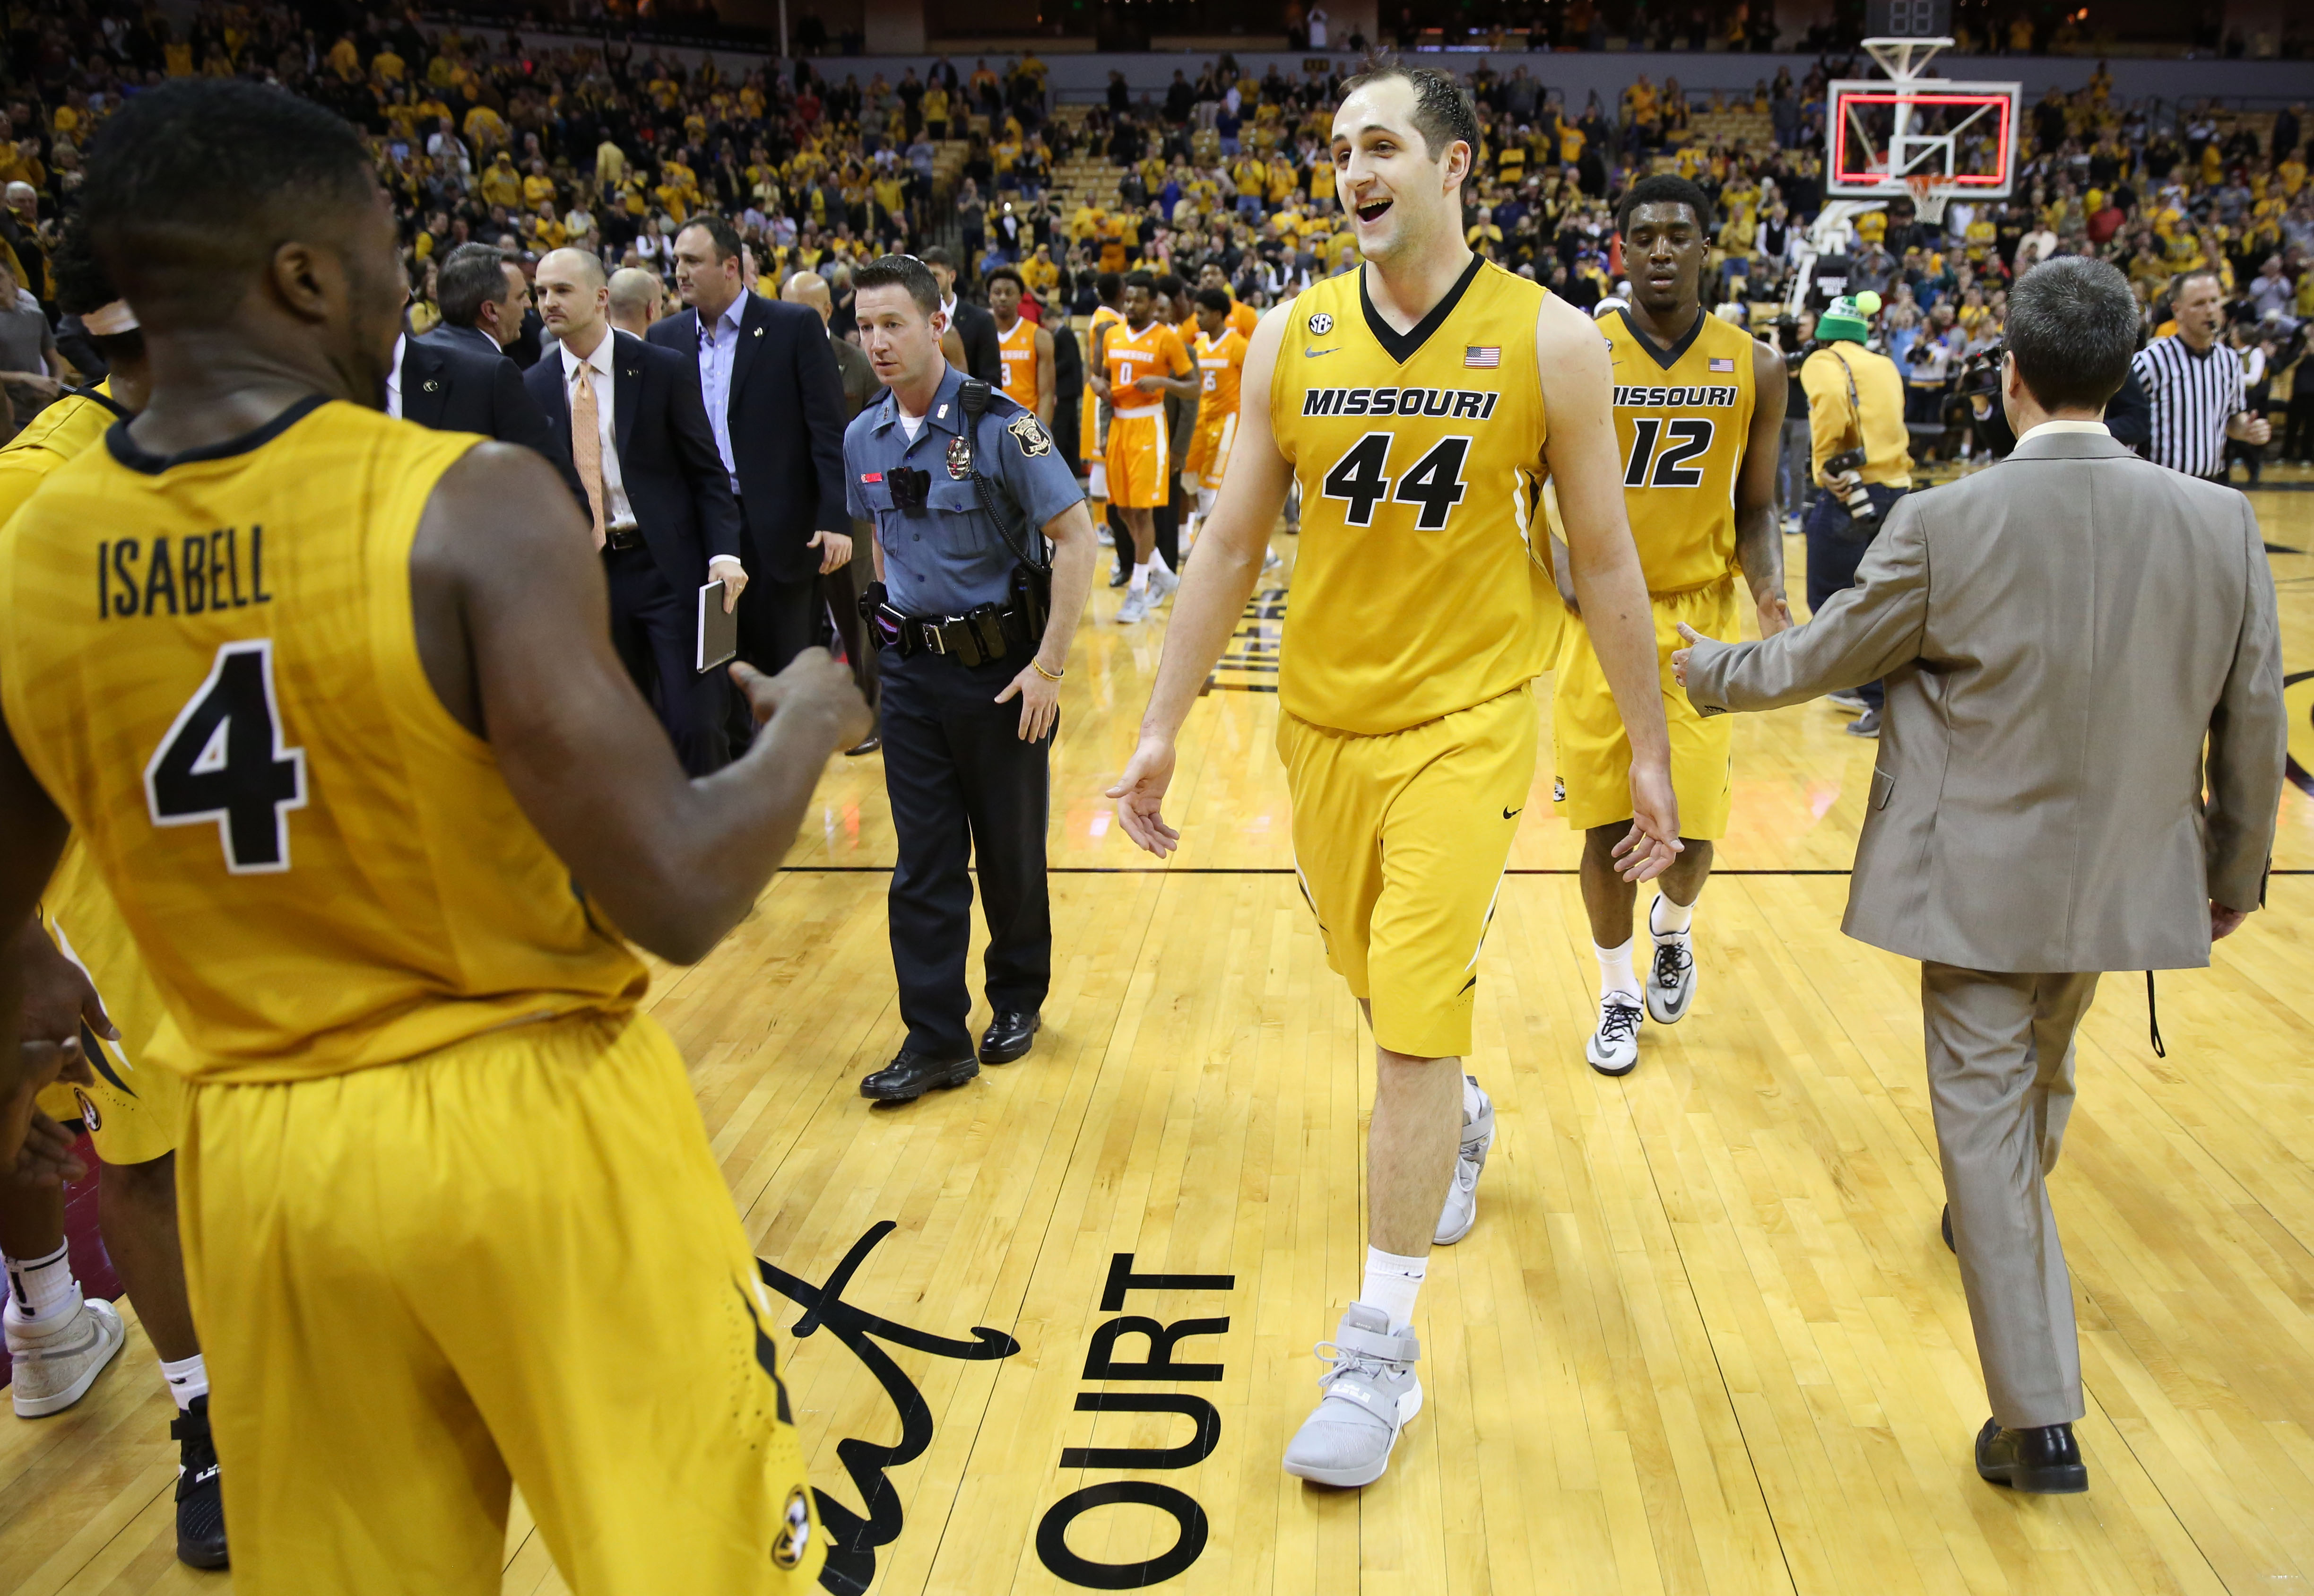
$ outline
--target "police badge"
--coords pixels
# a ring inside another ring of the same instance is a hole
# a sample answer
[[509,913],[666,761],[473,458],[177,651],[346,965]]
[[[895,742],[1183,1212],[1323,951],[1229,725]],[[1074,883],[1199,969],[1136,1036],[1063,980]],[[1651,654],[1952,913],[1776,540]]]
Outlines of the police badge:
[[947,449],[946,459],[947,469],[951,480],[962,481],[967,478],[973,469],[970,448],[965,437],[958,436],[952,438]]
[[1005,430],[1014,436],[1022,455],[1028,458],[1034,458],[1051,454],[1052,441],[1033,412],[1024,410],[1006,423]]

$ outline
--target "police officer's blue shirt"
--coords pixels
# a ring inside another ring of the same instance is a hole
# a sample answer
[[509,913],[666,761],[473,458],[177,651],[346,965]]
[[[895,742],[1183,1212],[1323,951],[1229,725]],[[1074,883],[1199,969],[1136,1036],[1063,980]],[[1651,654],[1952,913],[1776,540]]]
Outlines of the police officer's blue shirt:
[[[961,615],[981,604],[1008,604],[1016,557],[984,507],[969,472],[988,478],[1020,547],[1033,550],[1046,523],[1085,497],[1073,472],[1035,414],[995,389],[970,438],[958,393],[966,375],[950,366],[913,442],[901,423],[897,402],[888,389],[881,401],[863,410],[847,429],[844,446],[849,509],[853,518],[874,522],[884,557],[884,577],[890,604],[905,613],[920,616]],[[888,478],[901,466],[931,473],[925,512],[912,516],[899,510]]]

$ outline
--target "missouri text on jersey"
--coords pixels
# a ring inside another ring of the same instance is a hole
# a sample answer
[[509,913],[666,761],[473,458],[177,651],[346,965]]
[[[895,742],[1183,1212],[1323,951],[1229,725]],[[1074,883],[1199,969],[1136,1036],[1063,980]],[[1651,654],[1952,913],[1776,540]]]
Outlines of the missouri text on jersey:
[[1437,388],[1382,386],[1313,388],[1306,390],[1302,414],[1306,417],[1404,415],[1487,419],[1492,416],[1500,395],[1498,392]]
[[262,526],[252,525],[244,543],[238,528],[227,527],[203,533],[155,537],[148,547],[137,538],[124,538],[96,544],[96,586],[100,618],[158,614],[189,615],[272,602],[264,582]]
[[1620,408],[1651,407],[1731,408],[1738,403],[1739,389],[1734,386],[1617,386],[1613,390],[1612,404]]

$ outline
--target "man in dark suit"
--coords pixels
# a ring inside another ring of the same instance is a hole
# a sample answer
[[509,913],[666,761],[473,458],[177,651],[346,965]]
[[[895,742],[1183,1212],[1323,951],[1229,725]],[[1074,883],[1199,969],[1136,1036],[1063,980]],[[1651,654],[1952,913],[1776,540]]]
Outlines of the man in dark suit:
[[569,451],[584,489],[609,585],[614,639],[630,672],[654,702],[687,772],[705,775],[729,761],[723,671],[696,671],[697,592],[707,581],[724,580],[728,611],[748,583],[740,555],[741,525],[689,359],[613,330],[607,320],[608,284],[600,261],[585,250],[553,251],[540,264],[536,279],[544,321],[559,340],[552,358],[542,358],[523,378],[561,445]]
[[[958,273],[952,255],[942,247],[926,249],[920,257],[932,272],[942,296],[942,312],[958,342],[958,348],[944,351],[951,365],[960,364],[967,375],[1001,390],[1004,380],[1000,339],[993,314],[982,306],[960,302],[956,290]],[[961,352],[961,363],[955,357]]]
[[[879,705],[878,651],[867,637],[857,603],[875,578],[873,524],[852,519],[852,557],[845,568],[821,577],[822,595],[853,670],[855,683],[873,710]],[[856,345],[834,336],[831,329],[828,346],[837,361],[843,395],[845,427],[883,389],[869,357]],[[833,300],[826,280],[815,272],[798,272],[782,287],[782,301],[811,309],[825,325],[832,321]],[[845,751],[852,756],[876,752],[880,746],[880,732]]]
[[[677,289],[688,309],[652,324],[648,340],[685,357],[731,492],[738,498],[750,581],[739,611],[739,656],[760,670],[775,675],[817,639],[817,577],[846,565],[852,555],[843,466],[843,408],[837,366],[820,318],[802,306],[780,304],[746,290],[742,279],[741,241],[727,219],[711,213],[696,217],[678,232],[675,243]],[[734,736],[744,742],[746,727],[734,726]]]
[[584,509],[588,504],[569,454],[550,430],[543,412],[525,387],[522,373],[502,355],[484,355],[460,344],[404,336],[397,343],[388,385],[388,412],[436,430],[471,432],[529,447],[553,464]]
[[522,334],[526,313],[531,310],[529,286],[519,265],[504,251],[483,243],[466,243],[450,251],[437,272],[437,302],[442,313],[442,323],[425,339],[488,356],[501,356]]

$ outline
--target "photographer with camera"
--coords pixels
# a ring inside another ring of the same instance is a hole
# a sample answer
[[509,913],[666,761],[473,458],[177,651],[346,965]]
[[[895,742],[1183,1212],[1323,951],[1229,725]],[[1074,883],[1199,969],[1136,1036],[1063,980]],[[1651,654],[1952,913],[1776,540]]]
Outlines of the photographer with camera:
[[[1857,569],[1890,508],[1912,486],[1904,384],[1894,361],[1864,347],[1881,299],[1869,292],[1836,299],[1816,322],[1818,346],[1801,366],[1800,382],[1806,397],[1814,481],[1818,488],[1806,522],[1808,601],[1812,613],[1855,580]],[[1832,694],[1833,703],[1862,710],[1847,730],[1861,738],[1879,736],[1884,686],[1876,680],[1849,693]]]
[[[942,358],[943,295],[929,267],[909,256],[883,256],[852,274],[861,344],[887,392],[852,421],[843,445],[851,516],[875,525],[877,580],[861,601],[882,682],[882,753],[897,848],[887,912],[905,1040],[891,1063],[861,1080],[861,1095],[876,1101],[906,1101],[1029,1053],[1051,976],[1051,930],[1046,855],[1049,760],[1067,651],[1091,584],[1095,541],[1081,487],[1036,414]],[[989,939],[983,966],[993,1020],[976,1050],[969,1032],[967,969],[975,858]]]

